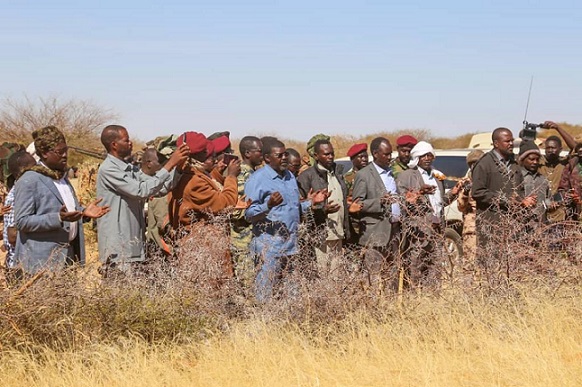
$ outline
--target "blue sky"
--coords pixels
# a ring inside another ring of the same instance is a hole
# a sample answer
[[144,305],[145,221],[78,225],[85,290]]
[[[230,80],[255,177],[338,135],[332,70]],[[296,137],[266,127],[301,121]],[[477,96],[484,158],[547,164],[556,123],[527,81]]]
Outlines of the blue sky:
[[573,1],[534,2],[530,1],[266,1],[108,1],[0,1],[0,42],[3,54],[0,63],[0,97],[49,96],[87,100],[116,111],[131,134],[145,140],[166,132],[230,130],[236,138],[248,134],[277,134],[287,138],[306,139],[317,132],[355,134],[411,128],[429,129],[436,135],[451,136],[473,131],[488,131],[500,125],[518,130],[522,121],[531,75],[535,76],[528,118],[532,122],[552,120],[581,124],[582,73],[579,69],[582,57],[582,3]]

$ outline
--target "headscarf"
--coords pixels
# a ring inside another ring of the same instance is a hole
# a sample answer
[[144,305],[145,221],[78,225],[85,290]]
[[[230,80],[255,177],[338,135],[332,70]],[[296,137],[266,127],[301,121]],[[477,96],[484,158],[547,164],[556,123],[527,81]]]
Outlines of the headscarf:
[[436,155],[432,146],[432,145],[424,141],[420,141],[413,147],[410,154],[411,158],[410,162],[408,164],[408,168],[415,168],[418,164],[419,158],[424,155],[430,153],[436,157]]
[[324,134],[316,134],[308,141],[306,150],[310,158],[310,164],[312,167],[315,163],[315,156],[314,149],[315,143],[319,140],[321,140],[330,141],[331,137]]
[[64,135],[59,129],[54,126],[48,126],[43,128],[36,130],[32,132],[32,136],[34,140],[34,144],[36,152],[39,155],[55,149],[58,144],[62,142],[66,142]]

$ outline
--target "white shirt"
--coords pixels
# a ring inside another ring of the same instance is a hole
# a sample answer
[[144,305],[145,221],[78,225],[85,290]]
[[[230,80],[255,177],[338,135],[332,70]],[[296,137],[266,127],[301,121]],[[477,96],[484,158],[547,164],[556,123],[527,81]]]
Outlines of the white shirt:
[[425,170],[418,166],[418,170],[422,177],[425,184],[433,186],[437,186],[434,194],[428,195],[432,209],[433,209],[433,214],[435,217],[440,219],[442,213],[443,207],[442,197],[439,186],[436,179],[434,175],[434,169],[429,173]]
[[[62,198],[64,202],[68,212],[76,211],[76,207],[73,190],[64,177],[59,180],[55,180],[54,183]],[[77,235],[77,230],[78,222],[68,222],[70,226],[69,233],[69,241],[74,240]]]

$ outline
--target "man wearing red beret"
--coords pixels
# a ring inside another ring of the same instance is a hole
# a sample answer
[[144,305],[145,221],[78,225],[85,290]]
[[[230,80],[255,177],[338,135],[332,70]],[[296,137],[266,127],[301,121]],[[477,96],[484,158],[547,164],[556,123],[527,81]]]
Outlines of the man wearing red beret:
[[233,269],[229,249],[229,234],[227,229],[221,225],[213,222],[212,217],[230,208],[234,208],[238,202],[238,192],[237,177],[240,172],[240,160],[232,160],[226,168],[227,174],[223,185],[213,177],[212,172],[216,164],[216,159],[213,141],[209,141],[203,134],[194,132],[186,132],[180,136],[177,142],[178,147],[183,143],[189,144],[190,150],[188,163],[184,166],[181,179],[169,197],[169,216],[172,227],[176,230],[180,229],[186,233],[186,237],[198,238],[202,240],[210,235],[223,240],[223,244],[215,241],[215,245],[223,247],[225,253],[220,255],[222,270],[219,280],[233,276]]
[[[348,196],[347,200],[350,207],[352,204],[352,197],[354,180],[357,172],[368,165],[369,160],[368,157],[368,147],[366,143],[360,143],[354,145],[348,150],[347,155],[350,159],[352,163],[352,168],[343,176],[348,190]],[[360,234],[360,218],[359,213],[354,213],[350,210],[349,214],[350,222],[350,238],[348,242],[352,245],[357,246]]]
[[410,153],[412,149],[418,142],[418,140],[412,136],[408,135],[404,135],[397,138],[396,142],[398,155],[396,159],[394,159],[391,166],[392,174],[396,180],[399,173],[403,171],[408,169],[408,164],[411,160]]

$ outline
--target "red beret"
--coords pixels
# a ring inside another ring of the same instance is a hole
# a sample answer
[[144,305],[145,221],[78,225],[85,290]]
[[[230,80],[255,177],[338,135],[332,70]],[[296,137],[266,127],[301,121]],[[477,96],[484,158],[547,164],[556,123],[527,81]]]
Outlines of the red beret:
[[209,155],[208,150],[209,144],[212,145],[210,141],[207,140],[204,134],[196,132],[186,132],[181,134],[176,142],[176,144],[178,147],[185,143],[189,146],[191,155],[206,151]]
[[348,157],[352,158],[358,154],[364,151],[367,151],[367,144],[365,143],[359,143],[361,144],[356,144],[354,145],[348,150],[347,155]]
[[396,141],[397,146],[411,145],[413,146],[417,144],[418,142],[418,140],[412,136],[408,135],[404,135],[399,137],[398,137]]
[[218,154],[223,152],[229,148],[230,148],[231,144],[228,136],[224,135],[214,139],[211,141],[214,147],[214,151]]

